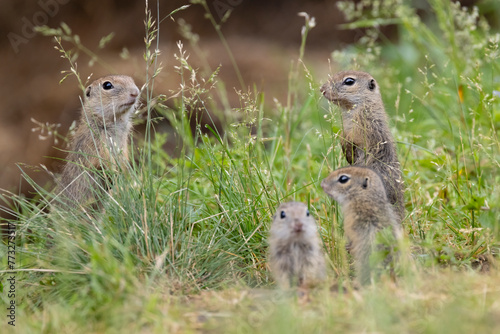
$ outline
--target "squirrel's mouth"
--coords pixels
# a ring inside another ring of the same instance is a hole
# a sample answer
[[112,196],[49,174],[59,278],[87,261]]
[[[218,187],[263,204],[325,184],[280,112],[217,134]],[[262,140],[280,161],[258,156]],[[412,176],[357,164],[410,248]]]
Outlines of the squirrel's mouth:
[[137,100],[137,98],[133,97],[135,98],[131,98],[128,102],[124,103],[120,106],[125,107],[127,108],[132,106],[136,104]]
[[327,178],[323,179],[320,185],[325,192],[327,192],[329,189],[329,185],[327,179],[325,179]]
[[116,106],[114,111],[116,115],[120,115],[126,114],[131,111],[131,108],[136,108],[135,106],[137,103],[137,99],[132,99],[128,101],[120,104]]
[[324,97],[330,101],[336,103],[338,103],[340,101],[337,97],[336,94],[333,93],[332,90],[328,89],[321,91]]

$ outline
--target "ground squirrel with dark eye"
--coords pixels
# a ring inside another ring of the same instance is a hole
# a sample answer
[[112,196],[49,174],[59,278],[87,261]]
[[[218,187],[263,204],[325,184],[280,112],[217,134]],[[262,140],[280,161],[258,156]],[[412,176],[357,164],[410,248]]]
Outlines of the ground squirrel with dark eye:
[[61,197],[62,202],[72,207],[80,205],[85,206],[95,201],[97,196],[102,193],[105,184],[104,179],[105,172],[128,160],[128,138],[132,127],[131,116],[138,104],[140,92],[132,78],[122,75],[109,75],[96,80],[86,88],[81,116],[70,145],[70,152],[66,158],[67,162],[62,171],[57,192]]
[[273,218],[273,222],[271,228],[269,242],[270,247],[269,256],[270,267],[274,277],[280,287],[284,289],[295,286],[304,287],[310,287],[324,280],[326,274],[324,254],[314,218],[310,214],[305,204],[300,202],[289,202],[281,204]]
[[394,205],[400,222],[404,219],[404,189],[402,175],[392,134],[390,133],[386,114],[378,84],[370,74],[357,71],[345,71],[336,73],[327,83],[321,86],[321,91],[327,99],[337,104],[342,109],[343,135],[341,141],[342,149],[347,161],[354,166],[368,166],[380,174],[385,185],[389,202]]
[[[379,246],[376,241],[377,233],[387,228],[396,243],[402,239],[402,229],[393,207],[388,201],[384,185],[381,178],[375,171],[365,167],[344,167],[333,172],[321,182],[321,186],[327,194],[340,204],[344,219],[344,231],[346,236],[351,243],[351,249],[355,262],[356,273],[359,281],[363,284],[369,283],[371,278],[370,255]],[[387,260],[392,260],[389,254]]]

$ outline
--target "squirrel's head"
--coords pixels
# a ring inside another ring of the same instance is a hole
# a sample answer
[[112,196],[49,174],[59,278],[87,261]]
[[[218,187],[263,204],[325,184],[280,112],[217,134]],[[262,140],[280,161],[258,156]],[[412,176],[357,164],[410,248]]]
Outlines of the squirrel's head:
[[387,197],[385,188],[381,178],[378,173],[367,167],[345,167],[334,171],[326,178],[321,182],[321,186],[326,193],[341,205],[357,198],[370,198],[377,200],[387,201]]
[[372,103],[381,99],[379,87],[375,79],[369,74],[365,72],[355,71],[343,71],[335,74],[327,83],[323,84],[320,90],[327,99],[338,104],[341,107],[346,110],[350,110],[356,105],[361,105],[369,103]]
[[109,75],[96,80],[89,85],[86,89],[84,99],[85,99],[84,108],[87,113],[91,113],[103,117],[114,117],[135,110],[136,107],[139,101],[139,96],[140,92],[131,77],[120,75]]
[[310,214],[306,204],[299,202],[288,202],[280,205],[277,210],[276,214],[273,217],[273,222],[271,228],[271,233],[272,237],[280,239],[301,238],[316,233],[316,226],[315,221],[311,214]]

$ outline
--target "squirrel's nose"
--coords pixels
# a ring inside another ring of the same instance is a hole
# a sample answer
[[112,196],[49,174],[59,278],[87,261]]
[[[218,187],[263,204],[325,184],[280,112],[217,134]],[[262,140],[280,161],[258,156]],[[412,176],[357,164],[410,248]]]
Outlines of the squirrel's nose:
[[320,88],[320,92],[321,91],[323,95],[327,93],[326,92],[328,88],[329,82],[324,83]]
[[326,89],[325,85],[327,84],[323,84],[320,88],[320,90],[324,95],[326,90]]
[[295,232],[299,232],[303,231],[303,223],[301,222],[295,222],[293,227],[293,231]]
[[137,97],[139,94],[140,93],[139,89],[136,88],[135,90],[130,93],[130,96],[135,97]]

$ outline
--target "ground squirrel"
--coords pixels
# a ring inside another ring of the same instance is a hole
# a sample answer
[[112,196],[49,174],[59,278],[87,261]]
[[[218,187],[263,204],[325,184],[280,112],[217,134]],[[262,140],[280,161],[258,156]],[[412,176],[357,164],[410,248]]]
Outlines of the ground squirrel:
[[295,286],[304,287],[308,287],[320,282],[324,279],[326,274],[324,254],[314,218],[310,214],[305,204],[300,202],[289,202],[281,204],[278,208],[277,212],[273,217],[273,222],[271,228],[269,241],[270,249],[269,258],[271,270],[279,286],[284,289]]
[[[321,186],[327,194],[340,204],[344,217],[344,231],[347,238],[351,243],[351,250],[354,256],[356,273],[361,284],[370,283],[370,256],[372,252],[378,245],[376,238],[379,231],[385,230],[392,234],[393,241],[399,241],[402,237],[402,230],[393,207],[388,201],[384,185],[381,178],[375,171],[365,167],[344,167],[333,172],[321,182]],[[392,260],[388,255],[387,260]]]
[[342,111],[343,123],[343,137],[341,141],[342,149],[347,161],[354,166],[368,166],[380,174],[385,185],[389,202],[394,205],[400,222],[404,219],[404,193],[402,175],[393,138],[389,130],[387,119],[378,84],[369,73],[354,71],[344,71],[336,73],[327,83],[322,85],[321,91],[327,99],[339,105]]
[[132,78],[122,75],[109,75],[96,80],[86,88],[81,116],[74,135],[71,140],[70,152],[66,158],[67,162],[63,169],[59,182],[59,191],[62,202],[72,206],[89,204],[93,202],[98,194],[102,192],[105,184],[104,180],[105,172],[120,163],[125,162],[128,158],[127,140],[132,127],[131,115],[137,106],[140,92]]

